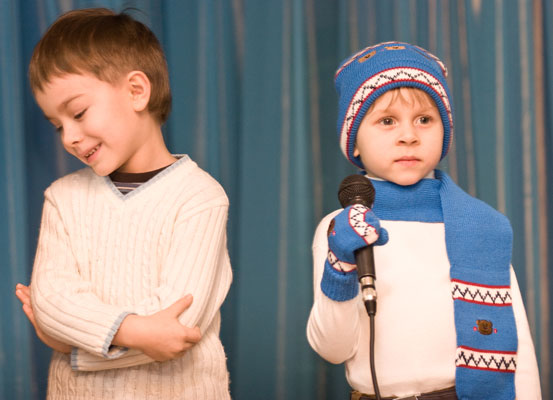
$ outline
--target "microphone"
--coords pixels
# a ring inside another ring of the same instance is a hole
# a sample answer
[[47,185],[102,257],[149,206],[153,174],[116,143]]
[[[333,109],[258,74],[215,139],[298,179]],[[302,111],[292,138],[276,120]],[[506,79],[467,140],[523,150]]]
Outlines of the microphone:
[[[375,286],[376,276],[373,249],[373,245],[368,245],[355,251],[358,279],[360,283],[363,300],[368,314],[373,317],[376,313],[376,303],[377,295]],[[343,208],[356,204],[360,204],[369,208],[373,205],[375,194],[375,190],[370,180],[361,175],[349,175],[341,182],[338,193],[338,199]]]

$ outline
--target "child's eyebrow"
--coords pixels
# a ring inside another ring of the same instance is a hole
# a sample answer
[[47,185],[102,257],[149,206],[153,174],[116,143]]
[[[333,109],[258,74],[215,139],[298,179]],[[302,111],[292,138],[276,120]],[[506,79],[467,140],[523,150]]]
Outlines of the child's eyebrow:
[[[435,106],[431,104],[423,104],[419,102],[418,102],[407,105],[414,108],[417,107],[417,111],[420,112],[424,112],[435,111],[439,112],[438,108]],[[381,110],[385,112],[392,111],[393,111],[396,106],[393,105],[393,104],[389,104],[385,109]],[[400,106],[401,109],[404,106]]]
[[429,105],[425,107],[421,107],[421,110],[419,111],[424,112],[435,111],[439,113],[439,111],[437,107],[432,105]]
[[69,103],[79,97],[83,96],[83,94],[77,94],[70,97],[61,103],[58,108],[58,111],[60,111],[66,108]]
[[[65,100],[57,107],[57,111],[60,112],[65,109],[70,102],[84,95],[82,94],[77,94],[70,97]],[[47,115],[48,114],[43,113],[44,118],[50,122],[52,122],[52,121],[54,118]]]

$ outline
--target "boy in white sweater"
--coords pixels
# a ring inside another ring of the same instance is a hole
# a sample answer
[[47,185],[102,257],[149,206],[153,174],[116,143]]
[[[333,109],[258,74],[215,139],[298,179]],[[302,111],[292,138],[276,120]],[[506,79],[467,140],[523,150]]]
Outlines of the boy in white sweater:
[[185,155],[172,155],[165,146],[161,129],[169,114],[171,101],[166,62],[159,42],[146,26],[125,14],[116,14],[106,9],[88,9],[65,13],[51,26],[35,48],[29,67],[30,84],[37,102],[47,118],[55,127],[66,150],[84,163],[87,167],[55,181],[46,191],[39,239],[30,288],[19,283],[15,292],[41,340],[54,350],[49,370],[48,399],[230,399],[225,353],[219,338],[221,305],[231,284],[232,275],[226,244],[227,196],[219,184]]
[[[513,235],[508,220],[489,206],[465,193],[443,172],[435,169],[448,150],[453,132],[453,120],[445,68],[441,61],[423,49],[404,43],[390,42],[367,47],[344,61],[334,77],[339,97],[338,131],[342,152],[375,186],[375,197],[372,209],[356,205],[329,214],[319,224],[313,242],[314,274],[314,302],[307,326],[308,340],[315,351],[331,363],[345,363],[348,382],[352,388],[351,399],[398,398],[429,400],[481,399],[541,399],[536,358],[522,299],[510,261]],[[375,333],[375,365],[378,387],[372,381],[369,358],[370,338],[369,322],[357,281],[355,251],[373,243],[378,297]]]

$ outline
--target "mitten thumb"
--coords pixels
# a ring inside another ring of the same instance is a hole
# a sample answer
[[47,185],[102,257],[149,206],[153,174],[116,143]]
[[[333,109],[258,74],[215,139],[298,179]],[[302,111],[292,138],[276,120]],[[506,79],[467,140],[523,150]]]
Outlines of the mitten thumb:
[[387,231],[385,228],[381,227],[379,231],[379,235],[378,239],[373,244],[377,246],[384,245],[388,242],[389,236]]

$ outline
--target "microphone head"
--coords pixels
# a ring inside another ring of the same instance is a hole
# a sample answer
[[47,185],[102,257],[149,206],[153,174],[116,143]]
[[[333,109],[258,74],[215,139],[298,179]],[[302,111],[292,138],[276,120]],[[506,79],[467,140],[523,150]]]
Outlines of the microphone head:
[[370,180],[364,176],[356,174],[358,175],[349,175],[341,182],[338,193],[338,199],[343,208],[355,204],[361,204],[370,208],[373,204],[375,196],[375,190]]

